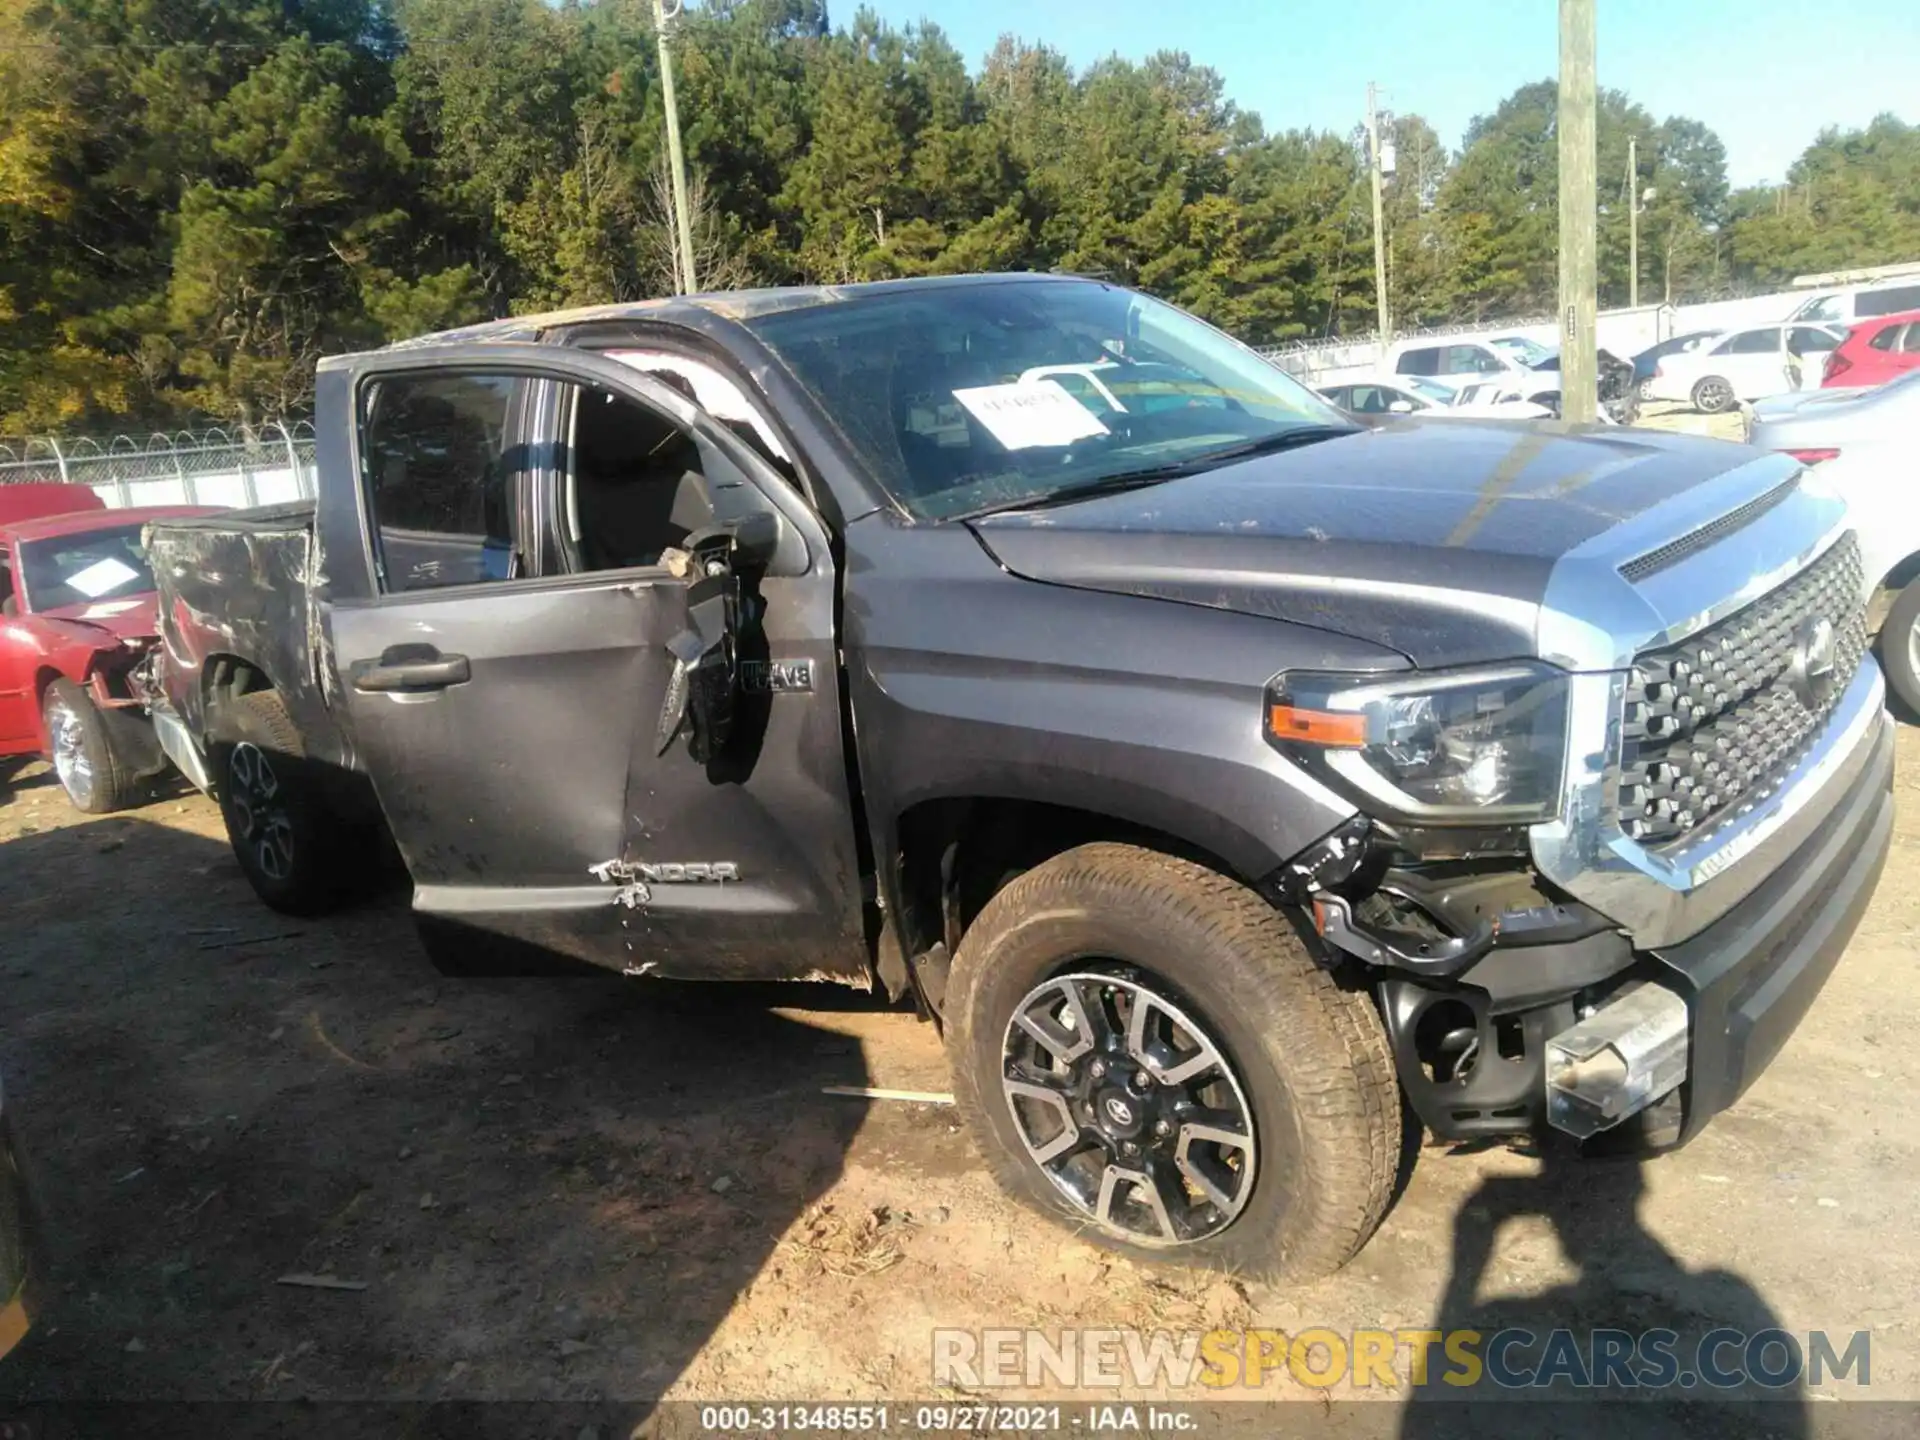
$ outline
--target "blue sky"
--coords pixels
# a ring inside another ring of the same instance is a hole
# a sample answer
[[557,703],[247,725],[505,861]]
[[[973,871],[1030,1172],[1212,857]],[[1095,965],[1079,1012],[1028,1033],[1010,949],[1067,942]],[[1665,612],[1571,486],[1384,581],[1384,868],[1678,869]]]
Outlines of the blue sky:
[[[1558,67],[1556,0],[1234,0],[866,0],[895,25],[931,18],[976,66],[1003,32],[1051,44],[1079,67],[1113,52],[1136,60],[1158,49],[1183,49],[1224,76],[1230,98],[1261,115],[1270,130],[1301,127],[1344,129],[1361,119],[1367,81],[1379,81],[1387,108],[1423,114],[1453,146],[1467,123],[1523,83],[1552,76]],[[1685,113],[1712,125],[1727,145],[1730,177],[1735,185],[1778,180],[1823,125],[1862,126],[1881,110],[1920,123],[1920,0],[1598,0],[1599,83],[1623,89],[1657,116]],[[836,25],[852,20],[856,0],[829,0]]]

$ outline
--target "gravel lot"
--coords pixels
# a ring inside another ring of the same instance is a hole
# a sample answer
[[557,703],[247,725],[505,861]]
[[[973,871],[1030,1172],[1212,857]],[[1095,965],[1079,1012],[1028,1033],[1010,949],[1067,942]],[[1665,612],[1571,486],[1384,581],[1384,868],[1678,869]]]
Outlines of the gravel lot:
[[[0,1409],[52,1399],[529,1399],[615,1402],[657,1397],[928,1398],[934,1326],[1400,1327],[1482,1320],[1557,1325],[1871,1329],[1873,1397],[1919,1399],[1920,1213],[1912,937],[1920,904],[1920,823],[1907,805],[1872,913],[1812,1015],[1761,1082],[1687,1151],[1644,1165],[1572,1166],[1505,1147],[1425,1150],[1384,1230],[1341,1277],[1288,1291],[1117,1261],[1001,1201],[945,1108],[824,1096],[825,1084],[947,1089],[939,1040],[928,1025],[840,990],[670,989],[648,981],[445,981],[416,950],[400,901],[324,921],[288,922],[253,901],[206,800],[176,793],[120,818],[81,819],[37,763],[0,785],[1,1074],[47,1215],[50,1280],[42,1324],[0,1371]],[[1920,785],[1920,730],[1900,734],[1902,797]],[[365,1288],[319,1289],[277,1283],[286,1275],[324,1276]],[[1778,1409],[1790,1434],[1825,1405]]]

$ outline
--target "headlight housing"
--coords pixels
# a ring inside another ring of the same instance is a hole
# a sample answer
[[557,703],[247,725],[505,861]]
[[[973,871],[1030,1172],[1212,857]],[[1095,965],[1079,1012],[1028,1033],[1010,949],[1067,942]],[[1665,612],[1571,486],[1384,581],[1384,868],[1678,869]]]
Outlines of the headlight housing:
[[1400,674],[1380,679],[1312,672],[1289,672],[1276,677],[1267,690],[1266,734],[1278,748],[1351,797],[1366,813],[1429,824],[1525,823],[1545,820],[1558,812],[1564,771],[1568,713],[1568,675],[1541,663],[1519,662],[1459,671]]

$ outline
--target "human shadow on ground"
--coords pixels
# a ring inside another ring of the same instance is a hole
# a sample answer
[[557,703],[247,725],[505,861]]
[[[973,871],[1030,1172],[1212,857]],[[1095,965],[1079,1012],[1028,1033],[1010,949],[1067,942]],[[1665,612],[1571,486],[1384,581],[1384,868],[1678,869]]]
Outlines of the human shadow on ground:
[[[1471,1371],[1434,1345],[1425,1385],[1417,1385],[1400,1418],[1400,1440],[1484,1440],[1488,1437],[1718,1436],[1798,1440],[1811,1432],[1799,1375],[1777,1388],[1754,1382],[1753,1376],[1780,1375],[1789,1357],[1778,1340],[1747,1341],[1779,1330],[1779,1321],[1753,1284],[1729,1270],[1691,1270],[1645,1228],[1638,1213],[1646,1188],[1645,1159],[1584,1159],[1554,1136],[1542,1153],[1543,1169],[1535,1176],[1489,1176],[1466,1198],[1454,1221],[1449,1278],[1430,1328],[1445,1335],[1475,1330],[1482,1371],[1474,1385],[1462,1383]],[[1483,1289],[1500,1287],[1499,1245],[1503,1229],[1532,1217],[1545,1218],[1575,1277],[1538,1294],[1482,1298]],[[1745,1383],[1722,1389],[1708,1381],[1747,1374]],[[1621,1383],[1629,1371],[1642,1383]]]
[[[869,1082],[858,1040],[768,1010],[798,993],[681,987],[618,978],[455,981],[436,976],[413,941],[403,900],[323,920],[288,920],[258,906],[224,843],[134,814],[27,835],[0,845],[0,1076],[45,1216],[43,1310],[33,1331],[0,1366],[0,1424],[26,1417],[32,1436],[120,1434],[626,1435],[688,1368],[756,1276],[796,1261],[792,1231],[834,1184],[868,1106],[821,1090]],[[831,1244],[841,1228],[809,1221],[802,1242]],[[872,1005],[808,986],[814,1002]],[[758,1344],[779,1347],[762,1317]]]

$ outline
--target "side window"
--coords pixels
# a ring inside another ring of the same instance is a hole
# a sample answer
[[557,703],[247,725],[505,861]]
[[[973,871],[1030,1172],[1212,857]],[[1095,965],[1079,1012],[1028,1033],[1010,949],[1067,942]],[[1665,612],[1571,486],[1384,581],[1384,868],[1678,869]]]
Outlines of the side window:
[[1911,322],[1905,326],[1904,341],[1902,345],[1902,353],[1911,354],[1920,354],[1920,322]]
[[1837,321],[1845,319],[1846,297],[1841,295],[1829,295],[1818,298],[1803,305],[1800,312],[1788,318],[1806,321]]
[[504,452],[509,407],[518,382],[512,376],[425,374],[383,377],[362,389],[362,476],[368,498],[383,590],[394,593],[503,580],[514,576],[510,491],[512,469]]
[[1396,364],[1396,373],[1429,376],[1441,373],[1439,362],[1442,351],[1437,347],[1425,347],[1403,351]]
[[1795,355],[1819,354],[1835,348],[1839,342],[1831,332],[1818,327],[1796,326],[1790,330],[1789,347]]
[[1856,298],[1857,313],[1863,317],[1874,317],[1894,314],[1911,309],[1920,308],[1920,284],[1860,293]]
[[1896,350],[1904,326],[1895,324],[1883,326],[1875,332],[1867,342],[1869,347],[1879,351],[1890,352]]
[[1474,344],[1452,346],[1448,349],[1448,374],[1502,374],[1508,368],[1499,355],[1487,347]]
[[1388,408],[1388,397],[1379,387],[1355,385],[1351,392],[1350,409],[1356,413],[1370,414],[1385,413]]
[[565,501],[567,535],[579,569],[591,571],[659,566],[666,551],[681,546],[693,532],[714,524],[714,513],[699,444],[672,419],[626,398],[600,390],[574,390],[572,398]]
[[1731,354],[1762,354],[1778,352],[1781,342],[1781,331],[1775,328],[1741,332],[1733,336],[1714,353]]

